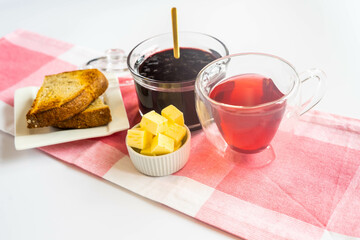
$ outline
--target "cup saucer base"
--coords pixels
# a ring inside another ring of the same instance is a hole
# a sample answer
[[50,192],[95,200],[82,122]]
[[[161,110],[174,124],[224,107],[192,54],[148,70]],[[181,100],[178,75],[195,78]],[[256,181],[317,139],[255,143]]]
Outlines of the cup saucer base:
[[273,161],[275,160],[276,156],[275,152],[272,146],[270,145],[263,150],[261,152],[248,154],[246,153],[242,153],[235,151],[229,147],[227,147],[224,154],[224,158],[227,159],[235,164],[240,167],[249,168],[260,168],[264,167],[268,165]]

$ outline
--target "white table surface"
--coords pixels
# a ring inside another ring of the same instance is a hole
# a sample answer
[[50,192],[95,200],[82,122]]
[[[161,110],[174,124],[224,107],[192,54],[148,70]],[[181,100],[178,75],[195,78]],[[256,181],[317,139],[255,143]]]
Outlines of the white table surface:
[[[328,87],[326,95],[322,101],[315,109],[360,119],[360,0],[301,0],[239,0],[207,1],[113,0],[0,0],[0,37],[20,28],[103,52],[109,48],[121,48],[128,52],[141,40],[162,33],[171,31],[170,7],[177,6],[178,12],[179,30],[204,32],[219,38],[227,45],[231,53],[252,51],[270,53],[283,57],[293,64],[299,72],[315,67],[322,69],[328,76]],[[57,160],[35,149],[22,151],[14,150],[13,136],[0,132],[0,239],[6,240],[15,239],[39,240],[61,239],[236,239],[235,237],[160,204],[153,202],[70,165]]]

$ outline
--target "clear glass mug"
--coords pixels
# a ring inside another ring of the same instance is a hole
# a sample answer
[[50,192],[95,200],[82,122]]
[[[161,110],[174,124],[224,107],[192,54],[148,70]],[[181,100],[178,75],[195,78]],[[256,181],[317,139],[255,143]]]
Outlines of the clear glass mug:
[[[293,66],[285,60],[273,55],[258,53],[242,53],[226,56],[216,60],[204,67],[198,75],[195,83],[196,109],[202,127],[209,141],[228,157],[238,159],[248,166],[255,167],[261,167],[275,159],[275,153],[270,144],[280,126],[288,128],[292,126],[299,116],[303,115],[320,101],[325,92],[325,75],[320,69],[311,69],[299,75]],[[306,101],[301,100],[301,91],[305,86],[304,81],[314,81],[317,86],[312,96]]]
[[[152,110],[154,110],[160,113],[162,109],[171,104],[175,106],[184,113],[185,123],[191,131],[201,128],[196,112],[195,107],[194,86],[197,72],[194,78],[181,81],[172,81],[172,79],[164,80],[153,79],[142,76],[139,72],[139,68],[144,61],[149,57],[159,52],[173,48],[172,32],[159,35],[155,36],[143,41],[133,48],[128,57],[127,62],[128,68],[133,76],[139,105],[140,114],[142,115]],[[181,48],[186,48],[199,49],[212,54],[217,58],[230,54],[227,48],[221,41],[216,38],[206,34],[194,32],[179,32],[179,44]]]

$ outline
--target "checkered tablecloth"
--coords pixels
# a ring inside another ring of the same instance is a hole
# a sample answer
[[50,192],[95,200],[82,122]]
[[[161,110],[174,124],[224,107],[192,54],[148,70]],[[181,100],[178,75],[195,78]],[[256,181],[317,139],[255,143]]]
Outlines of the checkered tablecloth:
[[[58,159],[75,165],[140,195],[161,203],[201,221],[243,238],[256,240],[269,239],[297,239],[301,240],[360,239],[360,120],[348,118],[320,112],[312,111],[301,118],[297,124],[294,133],[279,131],[272,144],[277,154],[276,160],[266,167],[255,169],[245,168],[233,161],[227,160],[212,147],[201,130],[193,133],[190,159],[183,169],[172,175],[164,177],[150,177],[140,174],[131,163],[124,142],[126,131],[119,132],[109,136],[43,147],[39,149]],[[40,86],[45,75],[76,69],[88,60],[99,56],[96,52],[23,30],[19,30],[2,37],[0,43],[0,130],[12,134],[14,129],[13,118],[13,102],[15,90],[26,86]],[[120,87],[131,126],[140,121],[135,91],[133,84]]]

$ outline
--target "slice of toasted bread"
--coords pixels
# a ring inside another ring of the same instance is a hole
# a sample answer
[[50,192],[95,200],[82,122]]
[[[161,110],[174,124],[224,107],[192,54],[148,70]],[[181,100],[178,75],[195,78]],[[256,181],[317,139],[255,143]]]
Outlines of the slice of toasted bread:
[[95,101],[90,104],[88,108],[74,116],[66,120],[55,123],[53,126],[66,129],[69,128],[87,128],[100,126],[108,124],[112,119],[110,111],[109,106],[105,104],[104,103],[101,99],[102,98],[97,98]]
[[40,127],[51,126],[58,122],[72,117],[86,108],[97,98],[104,93],[108,86],[108,82],[105,76],[98,69],[88,69],[86,70],[81,70],[61,73],[53,75],[45,76],[44,82],[39,90],[30,110],[29,111],[26,116],[28,128],[36,128]]

